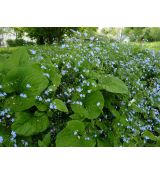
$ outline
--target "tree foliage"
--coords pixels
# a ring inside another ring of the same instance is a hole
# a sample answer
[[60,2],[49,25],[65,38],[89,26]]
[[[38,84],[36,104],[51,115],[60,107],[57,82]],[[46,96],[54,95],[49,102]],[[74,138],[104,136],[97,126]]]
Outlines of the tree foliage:
[[129,37],[131,41],[144,41],[142,40],[151,41],[160,41],[160,28],[156,27],[148,28],[150,27],[128,27],[126,28],[125,28],[123,33]]
[[[27,36],[31,38],[36,40],[37,44],[42,45],[46,43],[48,44],[52,44],[55,41],[60,42],[65,34],[67,34],[71,32],[71,29],[75,30],[79,30],[83,31],[87,29],[87,28],[86,27],[82,28],[78,27],[17,27],[19,28],[15,28],[15,32],[17,33],[17,37],[21,38],[26,32]],[[88,28],[89,31],[95,31],[98,29],[95,27],[92,27]]]

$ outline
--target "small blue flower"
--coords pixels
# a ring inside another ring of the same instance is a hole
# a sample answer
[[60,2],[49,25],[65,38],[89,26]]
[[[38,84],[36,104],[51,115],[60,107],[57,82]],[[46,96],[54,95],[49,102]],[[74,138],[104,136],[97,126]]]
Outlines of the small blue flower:
[[11,134],[14,139],[16,136],[16,132],[14,131],[12,131]]
[[41,69],[48,69],[43,65],[41,65]]
[[79,87],[77,88],[76,89],[77,92],[81,92],[83,89]]
[[32,54],[36,54],[36,51],[34,50],[30,50]]
[[50,78],[50,74],[46,73],[43,73],[43,75],[49,78]]
[[27,88],[31,88],[31,85],[29,84],[26,85]]
[[3,139],[4,140],[2,136],[0,136],[0,143],[3,143]]
[[44,101],[46,102],[50,102],[52,100],[49,98]]
[[86,33],[84,33],[84,36],[87,37],[89,35]]
[[61,73],[63,75],[64,75],[68,72],[66,70],[62,70]]
[[71,64],[70,63],[66,63],[68,64],[66,65],[68,69],[71,68]]
[[11,121],[14,122],[14,118],[12,118]]
[[52,109],[57,109],[57,106],[55,104],[51,103],[50,104],[49,108]]
[[7,95],[5,92],[4,93],[0,93],[0,97],[3,97]]
[[25,98],[27,98],[27,95],[22,93],[21,92],[20,97]]
[[90,140],[90,137],[85,137],[85,140],[88,141]]
[[96,106],[97,105],[98,108],[100,106],[100,102],[97,102]]
[[75,132],[73,133],[75,136],[78,135],[78,130],[75,130],[77,131],[73,131]]
[[90,37],[90,40],[93,41],[94,39],[94,37]]

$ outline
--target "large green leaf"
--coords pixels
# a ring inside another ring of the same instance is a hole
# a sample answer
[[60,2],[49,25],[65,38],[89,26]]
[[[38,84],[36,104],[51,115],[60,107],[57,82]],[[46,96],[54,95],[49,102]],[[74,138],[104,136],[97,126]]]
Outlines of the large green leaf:
[[[17,95],[14,95],[8,98],[7,99],[4,106],[7,107],[11,108],[14,111],[20,111],[28,109],[34,105],[35,99],[36,96],[40,95],[43,90],[47,87],[48,83],[48,81],[46,77],[42,75],[43,74],[39,71],[30,66],[26,66],[24,67],[18,68],[10,71],[6,76],[4,86],[4,91],[8,93],[14,92]],[[26,97],[24,97],[20,95],[24,95]]]
[[35,105],[38,109],[40,111],[47,111],[48,107],[47,104],[44,103],[40,101],[36,101],[35,104]]
[[94,119],[98,117],[102,112],[102,110],[104,106],[104,99],[102,93],[100,91],[96,91],[94,92],[93,92],[86,97],[85,102],[85,106],[88,112],[88,117],[86,118],[93,119]]
[[26,49],[22,47],[20,48],[19,48],[14,51],[13,52],[8,59],[5,60],[5,63],[3,67],[3,71],[5,74],[9,71],[13,69],[17,68],[21,66],[23,66],[27,64],[29,64],[29,54],[28,54]]
[[59,133],[58,134],[56,138],[56,146],[59,147],[86,147],[95,146],[96,142],[95,143],[95,139],[91,138],[90,140],[86,140],[84,136],[85,128],[84,123],[80,121],[76,120],[73,120],[68,122],[66,127]]
[[54,103],[56,105],[56,109],[57,109],[63,112],[68,112],[68,110],[64,102],[58,99],[56,99],[53,101],[53,105]]
[[157,141],[157,137],[152,133],[150,131],[146,130],[145,132],[144,130],[143,137],[149,137],[150,140]]
[[69,117],[74,120],[81,120],[85,119],[85,117],[75,113],[75,114],[70,115]]
[[[34,68],[30,66],[25,66],[23,67],[17,68],[10,71],[9,72],[6,76],[5,79],[4,90],[9,93],[14,92],[23,93],[27,94],[38,95],[46,88],[48,84],[48,80],[47,79],[41,72]],[[27,85],[31,86],[28,89]]]
[[70,116],[73,119],[81,119],[79,120],[86,118],[90,119],[94,119],[98,117],[102,112],[102,111],[104,104],[104,99],[102,93],[100,91],[96,91],[94,92],[93,92],[86,97],[84,101],[84,106],[79,104],[71,104],[72,111],[76,114],[74,116],[74,114]]
[[125,85],[123,81],[118,78],[111,75],[106,75],[108,76],[102,76],[99,78],[99,82],[98,85],[99,89],[104,89],[109,92],[115,93],[119,93],[126,94],[128,93],[128,89],[126,85]]
[[16,95],[14,96],[8,97],[5,102],[4,106],[5,108],[9,108],[13,111],[16,112],[25,110],[31,108],[33,105],[34,107],[35,101],[35,100],[31,95],[29,98],[29,96],[26,98],[21,97],[17,95],[16,97]]
[[15,121],[12,125],[12,130],[14,130],[18,135],[27,136],[31,136],[38,133],[45,131],[48,127],[49,125],[49,121],[47,115],[44,113],[39,112],[32,115],[31,113],[23,112],[18,112],[17,114],[16,112],[16,117]]
[[13,64],[15,64],[16,66],[20,65],[18,66],[23,66],[25,64],[29,63],[29,55],[26,49],[27,48],[22,47],[20,48],[19,48],[13,52],[9,58],[9,62],[13,62]]
[[53,71],[53,69],[49,72],[51,77],[52,78],[50,78],[53,84],[54,85],[52,85],[54,90],[56,90],[59,85],[60,85],[61,81],[61,75],[56,72],[58,71]]
[[46,66],[49,68],[45,71],[43,72],[48,74],[49,74],[49,75],[48,79],[51,80],[52,84],[50,88],[52,88],[53,91],[55,91],[60,84],[61,82],[61,75],[57,73],[57,70],[55,69],[56,68],[50,65]]
[[49,132],[48,134],[45,135],[42,141],[40,140],[38,140],[38,146],[41,147],[45,147],[49,146],[51,140],[51,136]]
[[[71,104],[72,111],[79,116],[81,117],[79,118],[83,118],[88,117],[88,111],[84,108],[85,107],[79,104]],[[71,116],[74,117],[78,117],[76,116]]]
[[[48,82],[47,78],[43,76],[41,72],[36,71],[36,72],[34,71],[32,72],[23,79],[22,84],[22,91],[24,91],[24,93],[28,93],[34,95],[40,95],[40,94],[43,90],[47,88],[49,82]],[[31,88],[27,88],[26,85],[29,84],[31,85]]]

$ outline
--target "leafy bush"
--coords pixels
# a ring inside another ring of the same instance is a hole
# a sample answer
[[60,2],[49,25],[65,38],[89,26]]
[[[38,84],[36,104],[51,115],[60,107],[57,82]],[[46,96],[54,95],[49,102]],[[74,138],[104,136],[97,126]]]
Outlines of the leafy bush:
[[129,28],[125,28],[123,32],[126,35],[130,38],[130,41],[151,41],[149,42],[156,41],[160,41],[160,28],[156,27],[148,28],[150,27],[127,27]]
[[73,37],[68,39],[67,35],[63,44],[51,46],[21,48],[16,51],[7,59],[3,59],[0,63],[0,135],[0,146],[84,146],[159,146],[160,119],[159,121],[160,96],[159,92],[160,88],[160,73],[159,54],[149,50],[143,50],[135,46],[125,45],[116,42],[112,43],[97,39],[93,36],[90,36],[86,33],[75,32]]
[[97,28],[95,27],[19,27],[14,28],[14,29],[17,34],[18,38],[22,38],[25,34],[32,39],[36,40],[36,43],[40,45],[48,44],[52,44],[54,41],[61,42],[64,37],[65,34],[71,34],[71,31],[74,30],[83,31],[87,30],[88,32],[92,33],[96,32]]
[[8,39],[7,41],[7,45],[11,47],[14,47],[28,45],[33,45],[34,43],[33,42],[29,42],[22,39],[13,39],[15,40],[11,39]]
[[154,27],[150,29],[150,36],[152,37],[153,41],[160,41],[160,28],[156,27]]
[[123,32],[123,33],[129,37],[130,39],[130,41],[141,41],[148,38],[148,33],[145,27],[127,27],[129,28],[125,28]]

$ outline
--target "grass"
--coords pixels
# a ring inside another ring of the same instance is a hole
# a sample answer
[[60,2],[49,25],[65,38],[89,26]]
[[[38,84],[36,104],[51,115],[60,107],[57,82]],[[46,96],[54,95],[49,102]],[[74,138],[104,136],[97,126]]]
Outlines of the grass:
[[144,45],[144,47],[151,49],[153,49],[157,51],[160,51],[160,42],[150,42],[142,44]]
[[0,59],[7,58],[9,57],[12,52],[18,48],[19,47],[0,47]]
[[10,53],[16,49],[18,47],[0,47],[0,54],[6,53]]
[[137,45],[137,46],[149,49],[152,49],[156,51],[160,51],[160,41],[156,41],[158,42],[150,42],[140,43],[136,42],[130,43],[136,45]]

